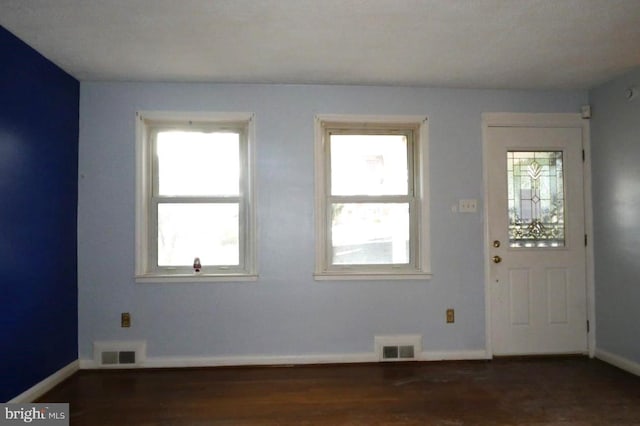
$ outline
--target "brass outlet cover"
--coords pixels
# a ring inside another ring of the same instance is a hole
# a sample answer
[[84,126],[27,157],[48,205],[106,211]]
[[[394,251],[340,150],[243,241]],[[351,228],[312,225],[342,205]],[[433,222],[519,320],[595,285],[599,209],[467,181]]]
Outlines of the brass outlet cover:
[[129,328],[131,325],[131,320],[130,313],[126,312],[121,314],[121,327],[125,328]]
[[454,309],[447,309],[446,314],[446,322],[449,323],[454,323],[455,321],[455,313]]

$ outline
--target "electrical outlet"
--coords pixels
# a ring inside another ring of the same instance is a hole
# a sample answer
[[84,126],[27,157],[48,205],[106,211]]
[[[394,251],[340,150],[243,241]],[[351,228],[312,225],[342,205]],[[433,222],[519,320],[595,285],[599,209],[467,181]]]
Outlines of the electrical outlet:
[[131,327],[131,320],[130,313],[126,312],[121,314],[121,327],[123,328],[127,328]]
[[446,322],[449,323],[454,323],[455,321],[455,313],[454,309],[447,309],[446,312]]

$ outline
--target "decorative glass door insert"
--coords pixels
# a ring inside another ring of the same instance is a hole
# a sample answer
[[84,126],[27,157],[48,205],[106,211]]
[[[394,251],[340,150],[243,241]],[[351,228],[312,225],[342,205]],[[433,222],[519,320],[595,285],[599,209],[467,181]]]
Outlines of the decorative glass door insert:
[[509,231],[510,247],[524,248],[565,247],[564,185],[563,178],[563,151],[508,151],[507,158]]

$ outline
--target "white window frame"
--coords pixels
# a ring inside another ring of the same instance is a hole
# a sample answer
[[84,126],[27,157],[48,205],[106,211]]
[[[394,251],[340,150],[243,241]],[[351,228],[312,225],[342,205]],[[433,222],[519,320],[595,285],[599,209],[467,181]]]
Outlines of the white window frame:
[[[319,280],[392,280],[429,279],[431,275],[429,217],[428,128],[428,119],[424,116],[376,116],[354,115],[323,115],[315,117],[315,154],[316,254],[314,279]],[[386,132],[413,132],[413,140],[408,152],[413,170],[410,185],[413,189],[410,202],[411,227],[410,234],[410,263],[406,265],[332,265],[330,261],[330,226],[331,216],[329,211],[330,197],[329,191],[330,161],[328,130],[344,131],[382,129]]]
[[[257,281],[256,242],[256,221],[254,169],[255,159],[255,122],[253,113],[185,112],[140,111],[136,113],[136,259],[135,271],[136,282],[184,282]],[[154,198],[154,177],[153,170],[155,161],[153,135],[158,128],[236,129],[241,132],[240,152],[241,156],[241,184],[240,195],[235,199],[240,205],[240,226],[241,250],[239,267],[221,267],[203,268],[202,272],[188,271],[178,268],[158,268],[155,261],[157,254],[157,231],[157,219],[153,209],[158,200]]]

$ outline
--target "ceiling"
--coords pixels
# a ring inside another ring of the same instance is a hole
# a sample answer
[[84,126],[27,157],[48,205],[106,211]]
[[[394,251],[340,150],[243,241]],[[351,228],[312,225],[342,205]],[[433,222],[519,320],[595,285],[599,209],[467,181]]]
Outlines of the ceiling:
[[615,77],[640,64],[640,0],[0,0],[0,24],[79,80],[215,82],[236,83],[360,84],[475,88],[566,89],[586,89]]

